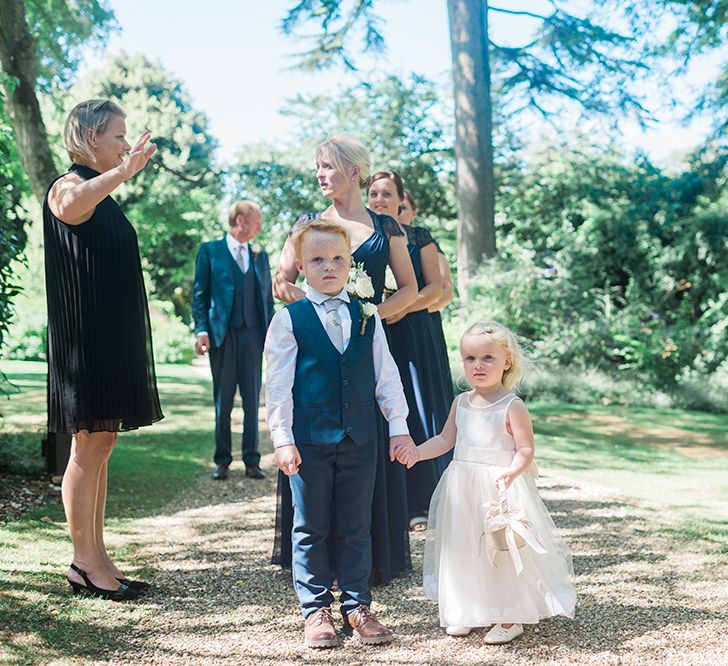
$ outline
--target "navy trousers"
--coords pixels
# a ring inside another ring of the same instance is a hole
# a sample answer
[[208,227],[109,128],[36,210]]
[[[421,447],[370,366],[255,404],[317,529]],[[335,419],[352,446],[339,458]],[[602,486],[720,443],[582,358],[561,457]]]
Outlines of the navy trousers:
[[358,605],[371,605],[369,582],[371,568],[371,511],[376,462],[376,447],[374,441],[357,445],[348,437],[335,446],[298,446],[302,461],[298,473],[289,477],[293,499],[294,515],[292,533],[292,564],[294,588],[298,596],[304,618],[321,608],[330,606],[334,600],[331,590],[333,579],[327,542],[329,533],[333,528],[337,545],[336,552],[341,611],[344,617]]
[[231,416],[236,390],[240,391],[243,411],[242,458],[245,466],[258,465],[260,460],[258,449],[259,430],[258,425],[258,413],[261,382],[262,357],[265,334],[265,327],[261,325],[251,328],[229,328],[222,345],[217,348],[210,348],[210,360],[213,379],[213,390],[215,405],[215,449],[214,460],[217,465],[230,465],[232,461],[231,434]]

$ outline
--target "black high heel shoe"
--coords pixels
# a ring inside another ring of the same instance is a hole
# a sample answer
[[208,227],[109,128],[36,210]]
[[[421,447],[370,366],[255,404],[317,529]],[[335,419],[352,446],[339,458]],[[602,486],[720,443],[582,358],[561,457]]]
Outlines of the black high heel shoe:
[[116,580],[126,585],[133,590],[137,590],[141,593],[148,591],[151,587],[150,583],[144,581],[132,580],[126,578],[120,577],[116,577]]
[[84,584],[67,579],[73,590],[75,595],[80,595],[85,594],[113,601],[123,601],[136,599],[140,595],[140,590],[134,590],[124,583],[121,583],[119,588],[115,590],[111,590],[100,588],[92,583],[85,571],[84,571],[71,562],[70,567],[84,579]]

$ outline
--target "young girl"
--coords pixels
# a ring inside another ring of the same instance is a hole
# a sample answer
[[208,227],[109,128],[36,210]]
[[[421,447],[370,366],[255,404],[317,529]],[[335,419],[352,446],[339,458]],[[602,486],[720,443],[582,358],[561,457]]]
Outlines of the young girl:
[[[466,636],[472,628],[494,625],[485,636],[486,644],[508,643],[523,632],[522,624],[534,624],[543,618],[559,615],[573,617],[575,602],[571,556],[567,546],[555,532],[555,526],[535,486],[534,437],[529,414],[523,402],[511,392],[523,374],[524,356],[513,333],[494,321],[483,321],[468,328],[460,342],[465,374],[474,390],[456,397],[442,432],[400,458],[408,467],[440,455],[455,447],[453,461],[444,473],[432,497],[424,559],[423,576],[426,596],[439,604],[440,623],[450,636]],[[511,550],[501,549],[491,529],[502,523],[501,507],[504,499],[507,503],[507,513],[526,540],[511,533]]]

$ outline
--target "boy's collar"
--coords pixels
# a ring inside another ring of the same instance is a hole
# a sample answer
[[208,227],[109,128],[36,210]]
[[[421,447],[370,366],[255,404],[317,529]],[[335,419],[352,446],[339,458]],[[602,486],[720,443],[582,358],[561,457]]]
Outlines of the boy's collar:
[[340,293],[335,295],[327,295],[318,291],[309,285],[307,285],[306,292],[306,297],[314,303],[321,304],[325,301],[331,298],[339,298],[347,303],[350,302],[350,298],[346,290],[347,289],[342,289]]

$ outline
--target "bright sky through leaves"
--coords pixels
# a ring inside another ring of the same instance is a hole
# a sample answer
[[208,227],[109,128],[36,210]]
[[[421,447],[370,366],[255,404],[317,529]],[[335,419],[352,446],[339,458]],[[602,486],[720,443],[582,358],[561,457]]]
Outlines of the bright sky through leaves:
[[[330,92],[339,82],[355,83],[355,75],[337,70],[315,75],[289,70],[293,60],[287,56],[305,48],[280,33],[278,26],[292,0],[245,0],[235,3],[219,0],[201,3],[190,0],[156,0],[147,4],[134,0],[109,0],[121,27],[121,33],[111,36],[106,54],[95,49],[86,56],[86,69],[100,67],[109,53],[142,53],[160,62],[186,85],[197,107],[209,115],[212,131],[221,141],[221,157],[229,160],[241,145],[256,142],[274,143],[286,139],[295,120],[278,115],[287,97],[306,92]],[[446,0],[392,0],[380,3],[380,12],[386,22],[384,32],[389,50],[386,57],[362,59],[359,63],[364,71],[404,74],[415,71],[437,81],[448,82],[450,61]],[[700,142],[708,130],[708,121],[698,121],[688,129],[668,121],[644,133],[632,122],[620,122],[625,146],[643,148],[655,159],[665,158],[673,151],[688,148]],[[493,14],[492,33],[498,42],[515,44],[527,39],[533,23],[526,19]],[[657,117],[669,121],[672,114],[654,97],[650,103]],[[521,0],[519,8],[548,11],[547,3],[539,0]],[[588,6],[588,2],[565,2],[565,6],[576,11]],[[703,64],[700,72],[711,74],[711,69]],[[537,126],[533,131],[537,135],[543,131]]]

